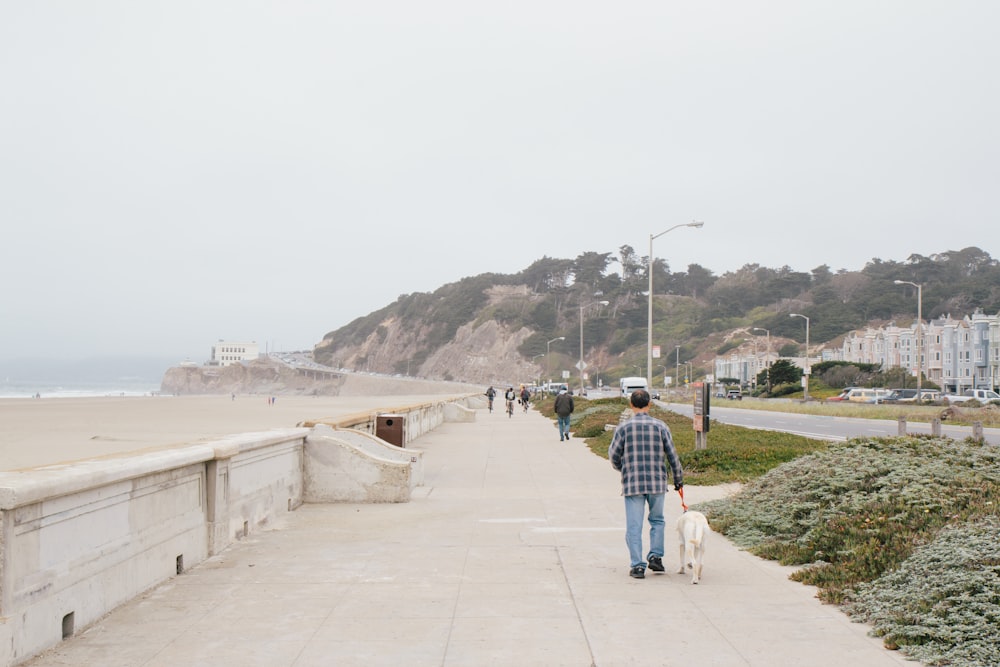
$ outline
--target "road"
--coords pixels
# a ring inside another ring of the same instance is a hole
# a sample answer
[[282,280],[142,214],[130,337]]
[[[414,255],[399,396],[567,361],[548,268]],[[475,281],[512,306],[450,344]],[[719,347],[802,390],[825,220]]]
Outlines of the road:
[[[731,408],[712,403],[710,410],[711,419],[722,423],[756,429],[780,431],[822,440],[841,441],[854,437],[877,437],[898,435],[899,429],[897,420],[868,419],[787,413],[741,408]],[[959,440],[972,436],[973,427],[942,424],[942,435]],[[931,424],[922,422],[908,422],[906,431],[911,434],[931,434]],[[671,410],[687,416],[692,416],[693,408],[692,404],[670,403],[665,405]],[[984,428],[984,438],[989,444],[1000,445],[1000,429]]]

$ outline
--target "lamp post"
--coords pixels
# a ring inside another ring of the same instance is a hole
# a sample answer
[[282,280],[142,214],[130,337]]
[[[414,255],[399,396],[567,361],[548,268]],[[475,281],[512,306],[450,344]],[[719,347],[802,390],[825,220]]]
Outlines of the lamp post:
[[923,361],[923,337],[922,314],[922,285],[914,282],[899,280],[894,280],[894,284],[898,285],[907,284],[917,288],[918,304],[917,335],[917,396],[916,403],[922,403],[922,397],[921,391],[922,387]]
[[799,317],[804,319],[806,323],[805,355],[804,366],[804,378],[805,378],[803,386],[804,390],[804,400],[809,400],[808,388],[809,378],[811,367],[809,361],[809,340],[810,318],[804,315],[794,313],[790,313],[790,317]]
[[666,388],[666,377],[667,367],[664,365],[657,365],[657,368],[662,368],[663,370],[663,383],[664,391]]
[[674,389],[679,383],[679,355],[680,345],[675,345],[676,356],[675,363],[675,376],[673,384]]
[[[531,360],[531,361],[533,365],[536,358],[547,356],[544,354],[537,354],[539,355],[534,355]],[[538,381],[538,385],[542,384],[541,383],[541,378],[539,377]],[[540,372],[539,375],[540,377]]]
[[580,305],[580,357],[577,365],[580,375],[580,396],[584,395],[585,391],[585,387],[583,374],[586,366],[583,359],[584,353],[583,333],[584,313],[584,309],[591,306],[598,305],[604,306],[609,305],[609,301],[599,301],[594,303]]
[[767,337],[766,358],[765,364],[767,369],[767,387],[769,396],[771,391],[770,366],[770,333],[768,329],[754,327],[753,331],[764,331]]
[[648,267],[647,267],[649,287],[648,296],[648,317],[647,340],[647,380],[648,386],[652,386],[651,367],[652,369],[652,341],[653,319],[653,240],[671,231],[680,227],[686,227],[701,228],[705,223],[701,221],[693,221],[690,223],[678,224],[658,234],[650,234],[649,239],[649,246]]
[[546,351],[548,381],[551,383],[551,363],[549,354],[550,350],[550,343],[558,341],[565,341],[565,336],[561,336],[547,341],[546,345],[547,353]]

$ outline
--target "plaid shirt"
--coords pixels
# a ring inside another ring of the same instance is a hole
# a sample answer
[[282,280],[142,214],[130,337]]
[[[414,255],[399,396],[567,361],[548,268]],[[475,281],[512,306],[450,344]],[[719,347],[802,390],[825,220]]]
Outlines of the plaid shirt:
[[669,490],[666,462],[671,468],[675,485],[683,483],[683,472],[673,444],[670,431],[664,422],[640,411],[616,428],[608,453],[609,459],[614,469],[621,472],[624,496],[665,493]]

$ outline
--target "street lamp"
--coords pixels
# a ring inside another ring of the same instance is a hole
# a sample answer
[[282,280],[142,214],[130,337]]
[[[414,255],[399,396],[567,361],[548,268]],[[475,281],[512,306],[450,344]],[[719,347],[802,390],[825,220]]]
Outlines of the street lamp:
[[[531,361],[533,365],[536,358],[547,356],[544,354],[537,354],[539,355],[534,355],[531,360]],[[541,385],[541,378],[539,377],[538,385]],[[540,372],[539,375],[540,377]]]
[[704,221],[694,221],[690,223],[678,224],[658,234],[650,234],[649,239],[649,246],[648,267],[647,267],[649,287],[648,296],[648,317],[647,340],[647,380],[648,386],[652,386],[651,367],[652,369],[652,341],[653,317],[653,240],[671,231],[680,227],[687,227],[700,228],[704,226]]
[[662,368],[663,370],[663,386],[665,390],[666,388],[666,380],[667,366],[663,365],[657,365],[657,368]]
[[770,395],[771,390],[770,367],[770,333],[768,329],[758,327],[754,327],[753,331],[764,331],[767,336],[766,360],[765,364],[767,369],[767,382],[768,394]]
[[804,382],[803,386],[804,390],[804,400],[809,400],[808,388],[809,378],[811,367],[809,361],[809,340],[810,318],[804,315],[794,313],[790,313],[790,317],[799,317],[804,319],[806,323],[805,355],[804,366]]
[[548,381],[551,383],[551,363],[549,354],[550,350],[550,343],[558,341],[565,341],[565,336],[561,336],[547,341],[546,345],[547,353],[546,351]]
[[922,403],[922,397],[921,391],[922,387],[923,361],[923,337],[922,314],[922,285],[914,282],[899,280],[894,280],[894,284],[898,285],[907,284],[917,288],[918,302],[917,339],[917,396],[916,403]]
[[604,306],[609,305],[609,301],[604,300],[587,304],[580,304],[580,357],[577,366],[580,373],[580,396],[584,395],[585,389],[583,373],[586,366],[583,359],[584,351],[583,335],[584,309],[591,306],[598,305]]
[[673,383],[674,389],[678,385],[680,380],[679,371],[679,355],[680,345],[675,345],[676,354],[675,365],[675,375]]

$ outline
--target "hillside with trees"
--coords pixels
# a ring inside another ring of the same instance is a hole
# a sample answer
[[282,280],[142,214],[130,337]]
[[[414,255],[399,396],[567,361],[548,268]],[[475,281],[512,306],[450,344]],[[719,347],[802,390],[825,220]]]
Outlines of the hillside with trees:
[[[485,273],[445,285],[431,293],[403,294],[393,303],[327,334],[313,352],[319,363],[356,370],[483,383],[548,377],[573,368],[580,356],[581,327],[588,370],[607,380],[645,372],[647,315],[648,259],[626,244],[615,253],[586,252],[574,259],[542,258],[514,274]],[[803,322],[787,315],[796,311],[811,319],[811,346],[833,341],[851,330],[893,321],[906,327],[917,317],[915,288],[893,283],[896,279],[922,284],[924,320],[945,316],[960,318],[977,310],[990,313],[1000,312],[1000,262],[977,247],[926,256],[912,254],[904,261],[872,259],[860,271],[832,270],[824,264],[807,273],[749,264],[720,276],[695,263],[676,273],[661,259],[653,261],[654,307],[653,342],[661,347],[666,368],[689,361],[710,373],[709,359],[740,342],[754,326],[769,330],[774,340],[804,342]],[[668,371],[662,366],[654,366],[653,375]]]

